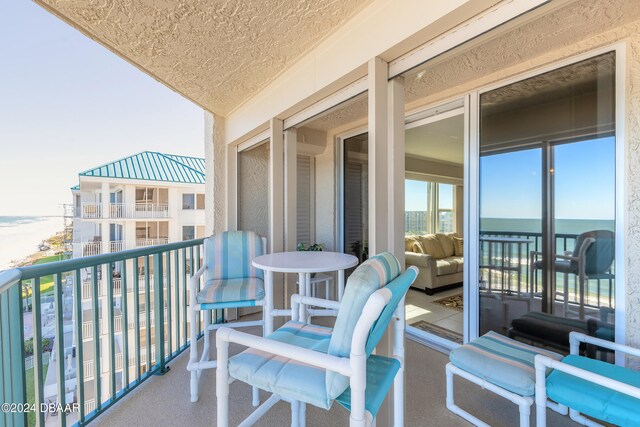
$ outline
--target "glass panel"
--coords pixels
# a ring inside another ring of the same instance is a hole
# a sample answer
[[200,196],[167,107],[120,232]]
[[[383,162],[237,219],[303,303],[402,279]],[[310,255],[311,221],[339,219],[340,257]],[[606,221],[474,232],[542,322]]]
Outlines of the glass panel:
[[444,233],[455,232],[454,203],[454,186],[449,184],[438,184],[438,231]]
[[[613,269],[614,254],[615,162],[615,54],[611,52],[482,94],[480,100],[481,129],[480,142],[480,334],[493,330],[538,345],[546,346],[568,353],[567,333],[558,331],[557,324],[566,324],[571,329],[612,338],[615,277]],[[612,359],[610,354],[589,349],[589,355]]]
[[362,262],[368,258],[368,134],[364,133],[344,140],[344,247],[344,252],[355,255]]
[[203,194],[196,194],[196,208],[200,210],[205,209],[205,195]]
[[422,234],[426,234],[431,231],[431,214],[432,210],[431,205],[431,186],[429,182],[406,179],[405,182],[405,234],[411,234],[415,235]]
[[464,304],[463,287],[464,269],[462,227],[462,221],[456,221],[456,215],[462,216],[462,203],[455,203],[458,195],[462,201],[464,150],[464,114],[447,117],[430,116],[428,123],[410,127],[405,134],[405,258],[407,266],[417,266],[420,272],[416,280],[407,294],[406,305],[407,323],[412,331],[420,331],[454,342],[463,343],[463,308]]
[[191,240],[195,238],[195,227],[193,226],[183,226],[182,229],[183,240]]
[[195,208],[195,199],[194,194],[183,194],[182,197],[182,209],[189,210],[191,210]]

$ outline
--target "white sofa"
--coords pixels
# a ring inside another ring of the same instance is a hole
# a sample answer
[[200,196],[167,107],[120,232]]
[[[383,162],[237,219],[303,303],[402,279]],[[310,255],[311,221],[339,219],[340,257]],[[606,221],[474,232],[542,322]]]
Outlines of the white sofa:
[[464,262],[462,254],[462,239],[455,233],[438,233],[425,235],[413,235],[405,237],[405,262],[407,267],[416,266],[419,270],[419,274],[412,287],[424,290],[427,294],[432,295],[437,291],[459,286],[463,281],[463,274]]

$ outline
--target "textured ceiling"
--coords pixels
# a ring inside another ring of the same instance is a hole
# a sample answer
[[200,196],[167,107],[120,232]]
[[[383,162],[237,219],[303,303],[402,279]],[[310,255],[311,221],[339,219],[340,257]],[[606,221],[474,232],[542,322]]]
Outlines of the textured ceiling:
[[587,37],[595,35],[640,18],[640,0],[581,0],[499,36],[473,48],[458,53],[450,58],[432,63],[413,70],[406,77],[405,96],[407,104],[476,79],[497,70],[525,62],[530,59],[570,44]]
[[320,41],[343,24],[372,0],[333,0],[311,1],[289,0],[37,0],[35,1],[161,81],[212,112],[225,115],[263,87]]
[[409,129],[405,132],[405,150],[406,154],[423,158],[458,164],[462,165],[464,160],[464,119],[462,114],[427,124]]
[[366,93],[361,95],[341,104],[304,124],[305,127],[323,131],[328,131],[364,118],[368,115],[368,97]]

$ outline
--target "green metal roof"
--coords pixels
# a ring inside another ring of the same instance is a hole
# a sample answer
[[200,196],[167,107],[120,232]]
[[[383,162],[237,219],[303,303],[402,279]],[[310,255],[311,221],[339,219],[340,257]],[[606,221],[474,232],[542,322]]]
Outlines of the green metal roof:
[[80,188],[79,184],[77,185],[76,185],[72,187],[69,188],[73,191],[80,190]]
[[121,179],[128,179],[185,183],[200,184],[205,184],[205,159],[201,158],[145,151],[134,155],[81,172],[79,176],[88,176]]

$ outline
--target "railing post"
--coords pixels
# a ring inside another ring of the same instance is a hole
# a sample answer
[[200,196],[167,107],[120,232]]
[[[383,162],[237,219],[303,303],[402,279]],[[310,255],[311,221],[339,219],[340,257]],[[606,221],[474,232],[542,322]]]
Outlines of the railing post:
[[163,283],[163,252],[159,252],[154,255],[154,300],[155,322],[155,338],[156,360],[158,367],[156,371],[156,375],[163,375],[171,369],[167,366],[165,366],[165,348],[164,343],[165,339],[164,328],[164,306]]

